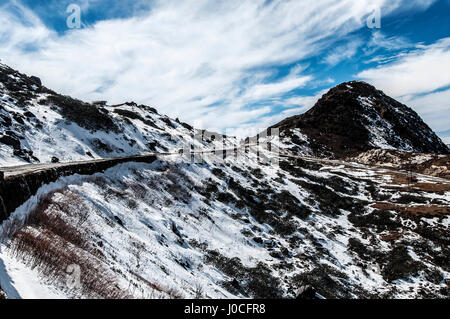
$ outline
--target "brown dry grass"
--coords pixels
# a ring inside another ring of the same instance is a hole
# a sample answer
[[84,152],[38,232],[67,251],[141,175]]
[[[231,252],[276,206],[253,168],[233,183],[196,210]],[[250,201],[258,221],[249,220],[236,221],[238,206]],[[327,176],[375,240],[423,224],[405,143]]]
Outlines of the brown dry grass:
[[450,183],[428,182],[430,183],[424,182],[408,183],[408,179],[405,174],[389,172],[384,173],[392,178],[390,184],[393,186],[380,186],[383,188],[403,191],[406,192],[416,192],[421,191],[430,193],[434,193],[442,195],[443,194],[450,191]]
[[173,288],[165,287],[159,284],[150,281],[144,278],[138,274],[134,272],[131,272],[139,281],[145,284],[150,288],[157,291],[161,292],[167,295],[171,298],[176,299],[182,299],[183,295],[179,292]]
[[102,254],[98,254],[98,249],[94,249],[89,236],[89,225],[82,226],[87,223],[88,207],[79,195],[69,190],[58,190],[49,194],[41,200],[37,206],[29,215],[24,225],[13,233],[10,244],[11,251],[17,258],[21,259],[32,268],[36,268],[50,281],[64,285],[67,278],[66,270],[69,265],[78,265],[81,271],[80,276],[81,287],[75,292],[93,298],[131,298],[129,294],[118,286],[111,271],[105,267],[101,260]]
[[438,217],[442,217],[446,215],[450,215],[450,206],[428,205],[408,206],[398,205],[390,203],[382,202],[378,202],[370,206],[376,209],[396,211],[398,213],[403,217],[414,219],[420,217],[425,217],[429,218]]
[[384,241],[390,242],[391,241],[395,241],[399,239],[403,236],[403,234],[399,232],[393,231],[388,234],[382,235],[381,238]]

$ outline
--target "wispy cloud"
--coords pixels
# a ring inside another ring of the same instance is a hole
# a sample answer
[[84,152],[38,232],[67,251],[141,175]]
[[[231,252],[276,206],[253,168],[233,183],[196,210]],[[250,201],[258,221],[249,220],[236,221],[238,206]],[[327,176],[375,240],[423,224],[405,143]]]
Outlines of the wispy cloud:
[[272,97],[276,97],[280,95],[301,87],[307,83],[313,78],[310,76],[303,76],[301,77],[295,77],[282,80],[277,82],[265,84],[258,84],[248,89],[243,97],[244,100],[249,101],[256,101],[266,99]]
[[416,45],[412,43],[407,39],[401,36],[392,36],[388,37],[380,31],[374,31],[369,42],[367,46],[373,50],[383,48],[381,49],[395,50],[407,48],[415,46]]
[[296,112],[300,113],[306,111],[312,107],[313,107],[316,102],[320,99],[320,97],[328,91],[328,89],[325,89],[320,91],[314,95],[306,96],[297,96],[286,99],[284,102],[286,106],[297,106],[283,111],[285,115],[286,114],[292,114]]
[[363,43],[364,42],[360,39],[355,39],[344,45],[338,47],[331,53],[325,57],[324,62],[332,66],[333,66],[344,60],[348,60],[354,56],[357,52],[360,47]]
[[444,38],[431,45],[421,45],[412,51],[398,55],[393,62],[364,71],[358,74],[358,77],[367,81],[416,110],[431,127],[436,130],[442,130],[450,128],[450,107],[449,103],[450,99],[450,73],[446,71],[450,69],[450,38]]
[[427,124],[429,124],[433,129],[437,131],[441,131],[446,130],[450,128],[450,89],[431,93],[419,96],[411,96],[403,98],[403,102],[410,106],[414,109],[420,114]]
[[387,93],[397,97],[414,94],[426,93],[450,85],[450,73],[445,70],[450,70],[450,38],[444,38],[431,45],[425,46],[421,46],[417,49],[405,54],[395,61],[391,63],[360,72],[357,77],[368,81],[382,89]]
[[[0,8],[0,55],[4,62],[27,73],[40,76],[46,85],[60,92],[87,100],[107,99],[111,103],[133,100],[158,107],[163,112],[188,122],[202,122],[204,127],[222,128],[244,126],[256,123],[265,124],[283,115],[272,112],[280,100],[293,96],[288,93],[297,88],[309,85],[315,77],[296,65],[286,77],[274,77],[268,69],[275,67],[286,67],[322,53],[331,48],[337,40],[365,26],[365,19],[376,6],[380,6],[384,15],[399,9],[405,3],[429,5],[423,1],[351,0],[343,1],[321,0],[289,1],[273,0],[237,1],[193,1],[157,0],[148,5],[139,5],[139,0],[132,8],[140,13],[124,18],[100,21],[86,28],[61,34],[47,28],[33,12],[17,3],[12,2]],[[333,63],[352,54],[356,47],[344,48],[327,59]],[[99,1],[84,1],[84,11],[105,3]]]

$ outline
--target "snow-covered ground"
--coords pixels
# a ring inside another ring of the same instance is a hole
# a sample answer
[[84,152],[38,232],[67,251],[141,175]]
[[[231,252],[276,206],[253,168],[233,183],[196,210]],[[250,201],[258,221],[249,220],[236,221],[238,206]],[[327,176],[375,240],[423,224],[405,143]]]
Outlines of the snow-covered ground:
[[[310,138],[297,128],[259,139],[260,144],[269,144],[271,151],[252,146],[231,151],[223,163],[222,156],[210,155],[194,156],[195,162],[181,154],[161,157],[152,164],[124,163],[92,176],[69,175],[41,188],[0,226],[0,287],[11,298],[259,298],[293,297],[300,286],[310,284],[325,298],[351,298],[448,297],[445,280],[450,278],[448,261],[450,189],[447,184],[422,176],[416,189],[389,171],[336,161],[307,160],[296,157],[276,157],[276,153],[312,155]],[[177,152],[182,149],[233,149],[239,142],[233,137],[226,138],[193,129],[188,125],[159,114],[151,107],[129,103],[118,106],[99,106],[63,97],[41,86],[38,81],[0,65],[0,167],[29,163],[78,160],[132,155],[147,152]],[[375,124],[381,119],[368,117],[372,147],[391,148],[387,141],[393,127]],[[257,159],[256,149],[273,161]],[[361,99],[362,106],[371,107],[371,99]],[[416,159],[420,162],[427,159],[426,155]]]
[[32,84],[26,76],[4,66],[0,66],[0,72],[8,72],[8,78],[14,80],[7,85],[0,83],[0,167],[39,162],[48,164],[54,156],[62,162],[141,154],[145,152],[175,152],[182,148],[188,148],[192,145],[196,149],[226,146],[230,147],[239,142],[234,138],[221,139],[220,135],[206,132],[202,142],[201,133],[187,124],[160,114],[153,108],[131,102],[116,106],[108,105],[104,106],[90,104],[59,95],[43,87]]
[[[297,288],[304,282],[318,284],[324,280],[323,287],[316,287],[325,297],[418,297],[418,287],[422,287],[426,293],[438,296],[444,279],[450,276],[449,271],[424,257],[425,252],[412,244],[420,242],[437,250],[440,246],[416,233],[417,225],[431,220],[415,221],[393,214],[392,223],[399,224],[391,229],[387,221],[381,221],[382,232],[370,217],[363,228],[358,223],[358,218],[376,212],[370,206],[380,194],[370,188],[374,186],[385,195],[390,195],[394,201],[405,194],[388,188],[389,181],[371,171],[350,170],[344,166],[324,166],[319,170],[298,166],[258,165],[254,154],[242,154],[223,163],[211,154],[201,164],[187,163],[177,156],[147,164],[122,164],[95,176],[79,176],[63,177],[11,216],[10,221],[35,210],[38,202],[46,202],[45,214],[55,214],[76,227],[84,243],[74,248],[77,254],[95,259],[95,265],[117,284],[124,296],[138,298],[161,297],[165,298],[184,297],[218,298],[245,297],[293,297]],[[38,293],[42,297],[106,297],[86,290],[69,289],[66,284],[66,268],[57,270],[63,274],[50,276],[38,267],[31,271],[32,259],[19,253],[20,241],[15,236],[2,245],[0,257],[3,261],[0,286],[14,297],[33,298]],[[390,283],[386,259],[397,246],[408,246],[410,258],[419,259],[417,269]],[[26,222],[23,231],[48,234],[49,225]],[[428,198],[449,203],[450,193],[433,194]],[[433,226],[448,232],[448,215]],[[344,209],[346,198],[365,211],[362,215],[355,214],[355,205]],[[441,280],[430,283],[429,279],[431,269],[441,275]],[[384,239],[399,231],[404,235],[393,241]],[[327,190],[337,195],[335,199],[323,200],[329,196]],[[359,252],[358,243],[368,248],[368,252]],[[80,258],[81,272],[88,272]],[[64,242],[64,236],[50,233]],[[78,222],[85,215],[86,221]]]

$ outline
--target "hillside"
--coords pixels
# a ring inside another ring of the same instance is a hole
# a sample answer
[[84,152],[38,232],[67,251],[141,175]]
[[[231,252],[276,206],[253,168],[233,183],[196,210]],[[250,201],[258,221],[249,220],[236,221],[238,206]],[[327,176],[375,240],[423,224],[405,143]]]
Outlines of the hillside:
[[[145,152],[172,152],[192,144],[199,150],[211,140],[206,139],[203,144],[192,138],[196,132],[190,125],[157,113],[155,108],[130,102],[117,106],[88,103],[66,96],[61,95],[45,87],[38,78],[25,75],[4,65],[0,65],[0,166],[34,163],[48,163],[57,160],[62,162],[139,154]],[[231,146],[235,141],[224,139],[224,143]]]
[[[152,163],[123,163],[91,175],[74,174],[62,176],[38,189],[0,225],[0,289],[10,298],[295,298],[299,289],[309,284],[323,298],[448,298],[450,294],[450,181],[436,174],[412,176],[395,165],[380,167],[371,159],[382,156],[396,163],[403,153],[372,154],[371,148],[382,147],[445,153],[445,149],[415,113],[359,81],[341,85],[324,96],[308,115],[294,117],[280,123],[280,140],[272,135],[269,141],[280,148],[280,154],[259,145],[236,146],[235,138],[225,137],[224,142],[207,136],[200,141],[191,141],[196,129],[160,114],[154,108],[131,103],[115,106],[87,103],[56,93],[42,86],[39,80],[2,66],[0,71],[1,113],[0,166],[30,163],[50,163],[55,156],[61,161],[130,155],[143,152],[174,153],[157,155]],[[194,161],[177,153],[180,148],[196,149],[232,148],[224,154],[199,154],[200,160]],[[331,160],[322,156],[339,157],[364,150],[369,152],[355,163],[355,158]],[[15,177],[23,191],[30,193],[30,188],[20,171]],[[426,153],[413,159],[429,168]],[[436,154],[430,157],[443,165],[449,163]],[[339,131],[346,115],[352,124]],[[414,121],[418,130],[413,131],[404,121]],[[313,125],[325,125],[322,135]],[[333,105],[343,113],[338,117],[333,109]],[[362,133],[357,139],[350,139],[355,132]],[[394,112],[402,112],[402,117],[394,116]],[[354,108],[345,108],[348,101]]]
[[418,114],[408,107],[389,97],[369,84],[359,81],[353,81],[338,85],[322,96],[314,106],[306,113],[288,118],[273,126],[280,129],[296,145],[292,148],[295,152],[307,145],[315,155],[341,158],[358,154],[374,148],[399,150],[424,153],[449,154],[449,149],[418,115]]
[[353,161],[367,165],[394,168],[400,170],[406,170],[422,174],[449,179],[450,180],[450,155],[442,155],[430,153],[415,153],[395,150],[375,149],[361,153],[357,156],[348,158],[347,161]]

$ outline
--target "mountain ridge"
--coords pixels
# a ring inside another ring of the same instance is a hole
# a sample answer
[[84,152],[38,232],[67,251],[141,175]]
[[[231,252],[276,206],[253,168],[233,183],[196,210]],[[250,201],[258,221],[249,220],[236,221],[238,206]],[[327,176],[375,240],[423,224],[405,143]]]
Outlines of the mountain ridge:
[[[66,172],[54,169],[56,164],[47,164],[49,176],[45,179],[40,171],[31,172],[29,178],[15,175],[16,189],[9,188],[10,176],[0,181],[0,188],[7,189],[0,198],[3,203],[19,192],[25,201],[10,206],[18,206],[0,226],[0,286],[10,298],[295,298],[299,292],[313,289],[324,298],[448,298],[450,281],[449,256],[450,184],[440,176],[445,167],[432,168],[426,155],[418,154],[410,159],[427,169],[433,169],[435,176],[417,175],[415,183],[409,173],[390,166],[383,168],[377,167],[376,157],[387,157],[395,164],[404,154],[367,154],[359,159],[367,165],[341,160],[318,159],[331,150],[316,151],[314,140],[295,127],[281,130],[279,138],[268,137],[271,143],[280,147],[281,154],[257,145],[238,148],[234,138],[214,139],[203,131],[201,140],[191,140],[196,129],[158,113],[148,106],[127,103],[113,107],[84,102],[58,94],[39,85],[40,81],[7,68],[0,84],[0,139],[0,165],[107,158],[153,151],[157,153],[176,150],[173,155],[152,157],[151,163],[122,162],[100,167],[73,168]],[[235,150],[224,155],[208,152],[198,160],[186,159],[179,150],[192,146],[195,150],[227,146]],[[67,275],[75,264],[81,271],[80,286],[67,286]],[[277,157],[278,161],[261,161],[260,154]],[[436,156],[438,165],[448,163],[442,155]]]
[[[104,102],[88,103],[67,96],[61,95],[43,86],[39,78],[23,74],[5,65],[0,65],[1,102],[0,109],[0,121],[2,128],[0,139],[0,162],[48,162],[55,158],[59,160],[76,160],[94,158],[133,155],[149,150],[162,152],[188,147],[188,138],[194,134],[194,127],[160,114],[155,108],[130,102],[107,107]],[[401,150],[422,153],[448,154],[448,148],[413,110],[389,97],[371,85],[361,81],[351,81],[342,83],[331,89],[319,99],[315,105],[305,113],[289,117],[269,128],[280,128],[281,137],[294,144],[293,152],[308,153],[318,156],[345,158],[376,148]],[[46,148],[53,148],[55,141],[63,151],[44,152]],[[57,135],[61,136],[53,138],[48,136]],[[227,144],[233,144],[225,138]],[[28,133],[35,130],[35,134]]]
[[281,132],[297,129],[306,136],[315,154],[321,156],[334,156],[339,158],[351,156],[375,148],[383,148],[426,153],[449,154],[449,149],[412,109],[388,96],[368,83],[361,81],[352,81],[342,83],[331,89],[319,99],[315,105],[305,113],[293,116],[271,126],[271,128],[279,128]]
[[[158,152],[177,151],[183,148],[190,148],[191,144],[197,149],[203,149],[211,147],[218,143],[205,138],[201,141],[194,140],[193,136],[199,132],[204,136],[213,135],[203,130],[195,129],[188,124],[158,113],[155,108],[130,102],[109,106],[102,103],[89,103],[67,96],[59,94],[45,87],[37,77],[30,77],[2,64],[0,71],[0,166],[24,163],[41,163],[55,161],[72,161],[135,155],[146,152]],[[224,138],[223,143],[232,146],[232,139]]]

